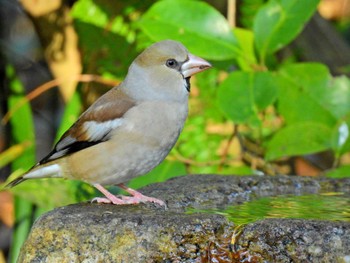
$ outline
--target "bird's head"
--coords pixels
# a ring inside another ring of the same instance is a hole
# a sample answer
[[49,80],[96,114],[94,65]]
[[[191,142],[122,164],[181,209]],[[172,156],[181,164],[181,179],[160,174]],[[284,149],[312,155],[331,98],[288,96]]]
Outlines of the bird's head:
[[130,67],[126,80],[131,89],[135,89],[143,98],[150,99],[156,99],[179,100],[187,99],[190,88],[189,78],[197,73],[205,70],[211,67],[210,63],[189,53],[187,49],[180,43],[172,40],[163,40],[152,45],[142,52],[134,61]]

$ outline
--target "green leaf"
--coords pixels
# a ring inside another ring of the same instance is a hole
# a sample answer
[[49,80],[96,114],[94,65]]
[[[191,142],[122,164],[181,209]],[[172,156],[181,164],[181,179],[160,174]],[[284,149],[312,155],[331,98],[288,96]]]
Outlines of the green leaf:
[[218,101],[219,105],[224,112],[230,119],[239,124],[248,122],[252,123],[259,123],[259,119],[257,114],[257,110],[254,106],[253,98],[251,92],[253,84],[252,83],[251,74],[243,72],[233,72],[220,84],[218,92]]
[[29,201],[25,199],[19,198],[17,195],[14,199],[14,203],[16,220],[16,226],[12,238],[12,245],[10,251],[10,262],[13,263],[18,262],[18,257],[20,253],[20,249],[27,238],[29,232],[32,224],[32,218],[33,204]]
[[253,21],[256,14],[260,9],[260,7],[264,5],[266,1],[264,0],[245,0],[238,3],[237,8],[238,8],[237,12],[240,16],[237,16],[238,21],[237,22],[245,28],[247,28],[251,29],[253,26]]
[[325,65],[316,63],[299,63],[297,64],[291,64],[286,66],[280,71],[282,75],[287,77],[300,87],[316,102],[326,110],[334,116],[332,117],[339,119],[350,113],[350,80],[345,76],[333,78]]
[[104,29],[93,24],[87,23],[83,21],[77,20],[75,22],[75,27],[79,35],[80,46],[83,54],[84,63],[88,69],[92,67],[96,70],[96,72],[102,75],[108,73],[121,78],[125,76],[128,67],[136,56],[135,48],[131,48],[131,44],[127,42],[125,38],[113,32]]
[[340,166],[340,167],[333,170],[327,172],[326,175],[327,177],[334,178],[349,178],[350,176],[350,165],[343,165],[345,166]]
[[273,103],[277,97],[277,79],[275,74],[271,72],[256,72],[253,74],[254,78],[254,84],[253,89],[254,101],[259,111],[263,110],[265,108]]
[[[227,169],[223,169],[220,171],[220,175],[225,175],[230,176],[234,175],[235,176],[250,176],[256,174],[254,175],[258,175],[262,173],[248,166],[244,165],[234,166],[235,165],[230,165]],[[213,172],[216,173],[217,171],[217,170]]]
[[0,154],[0,168],[4,167],[6,165],[15,160],[20,156],[21,156],[26,149],[28,149],[28,147],[31,147],[32,142],[23,142],[23,143],[12,146],[8,149]]
[[71,12],[72,17],[81,21],[87,23],[103,28],[107,25],[108,21],[108,17],[107,15],[101,7],[92,0],[78,0],[74,5]]
[[[15,197],[15,205],[16,227],[13,236],[13,243],[10,254],[11,262],[16,262],[20,249],[28,234],[32,221],[31,215],[32,205],[28,200]],[[35,141],[33,117],[29,103],[26,102],[14,112],[10,120],[13,141],[17,144],[25,144]],[[6,68],[6,74],[10,82],[10,88],[11,94],[8,101],[9,109],[16,108],[17,103],[23,103],[24,95],[24,87],[17,77],[14,68],[9,65]],[[28,169],[35,163],[35,148],[32,143],[29,148],[28,146],[20,156],[13,161],[11,170]]]
[[341,77],[336,77],[331,79],[325,86],[316,86],[313,94],[317,97],[324,106],[327,109],[331,112],[333,116],[338,119],[346,117],[345,116],[350,114],[350,81],[348,77],[344,76],[339,76]]
[[[35,141],[33,119],[30,106],[28,102],[26,103],[16,110],[10,120],[10,122],[12,129],[12,135],[16,143],[26,143]],[[20,157],[13,162],[13,171],[20,168],[29,169],[35,162],[35,149],[32,143],[31,146],[26,148],[22,156]],[[17,103],[23,103],[24,93],[23,95],[24,90],[21,84],[18,79],[13,76],[11,83],[11,91],[14,93],[9,98],[8,104],[10,109],[15,108]],[[12,72],[14,70],[9,68],[7,70]],[[14,72],[7,74],[14,74]]]
[[234,34],[237,38],[240,48],[242,51],[240,56],[236,57],[236,59],[241,69],[245,71],[252,71],[254,67],[257,63],[257,60],[255,55],[254,44],[254,36],[252,31],[240,28],[234,28]]
[[278,108],[279,112],[284,118],[288,125],[299,122],[315,122],[322,123],[332,128],[336,124],[337,120],[326,105],[324,98],[328,88],[327,86],[331,78],[327,69],[324,65],[313,63],[305,63],[303,64],[291,64],[281,69],[278,74],[280,75],[279,82],[279,89]]
[[333,129],[332,136],[332,149],[335,153],[337,158],[338,158],[343,154],[349,151],[350,149],[350,123],[350,119],[346,120],[348,121],[342,121],[336,125]]
[[325,125],[319,123],[307,122],[303,122],[299,123],[295,123],[279,130],[267,144],[267,148],[266,157],[267,160],[272,160],[283,157],[287,157],[307,154],[314,153],[329,149],[331,145],[331,140],[332,132],[330,128]]
[[218,11],[206,3],[198,1],[184,0],[179,0],[175,1],[169,0],[164,0],[156,3],[143,15],[138,25],[145,34],[149,36],[152,40],[157,41],[168,39],[176,40],[182,42],[186,47],[197,55],[202,56],[208,59],[219,60],[231,59],[239,56],[240,52],[237,42],[227,21]]
[[185,165],[183,163],[177,162],[164,161],[163,163],[158,166],[153,170],[147,174],[140,177],[138,177],[132,180],[128,183],[128,186],[132,188],[137,189],[150,184],[158,182],[162,182],[174,177],[182,175],[185,175],[186,173]]
[[227,116],[236,123],[242,123],[259,124],[260,122],[258,115],[258,111],[262,110],[272,103],[273,103],[277,96],[276,77],[270,72],[232,72],[225,81],[223,81],[219,87],[218,96],[218,103]]
[[253,28],[257,49],[260,56],[261,62],[265,63],[266,56],[282,48],[296,37],[302,29],[304,25],[315,11],[320,0],[309,0],[305,1],[295,0],[271,0],[260,9],[255,18]]
[[328,84],[331,79],[330,73],[328,69],[324,64],[316,63],[297,63],[293,64],[288,64],[282,67],[280,71],[283,75],[287,76],[296,83],[305,87],[311,92],[313,88],[320,87],[324,87]]
[[125,76],[128,67],[136,56],[135,48],[129,48],[135,40],[135,30],[132,26],[132,22],[127,17],[128,9],[134,9],[128,4],[123,2],[113,3],[109,3],[105,1],[81,0],[75,3],[72,9],[72,15],[74,19],[74,25],[79,37],[79,43],[85,68],[88,68],[90,72],[95,72],[101,75],[111,74],[116,78],[121,78]]

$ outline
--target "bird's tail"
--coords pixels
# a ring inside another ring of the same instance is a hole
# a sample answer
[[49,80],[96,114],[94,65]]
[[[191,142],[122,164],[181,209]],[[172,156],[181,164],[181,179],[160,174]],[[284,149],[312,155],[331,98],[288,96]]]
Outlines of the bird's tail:
[[15,186],[19,184],[28,179],[46,178],[55,177],[62,177],[62,170],[59,164],[49,164],[51,165],[41,166],[36,166],[28,172],[22,176],[19,177],[15,179],[6,185],[5,188],[10,188]]
[[21,183],[26,180],[28,180],[23,177],[24,176],[21,176],[17,178],[12,181],[5,186],[5,188],[11,188]]

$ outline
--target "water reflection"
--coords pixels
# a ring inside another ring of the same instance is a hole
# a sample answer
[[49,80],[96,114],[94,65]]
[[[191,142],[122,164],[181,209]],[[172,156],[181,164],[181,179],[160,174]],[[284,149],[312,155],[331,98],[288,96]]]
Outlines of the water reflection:
[[223,215],[236,224],[244,224],[267,218],[290,218],[315,219],[337,221],[345,221],[350,222],[350,196],[339,193],[323,193],[325,194],[294,196],[288,196],[266,197],[251,201],[238,205],[230,206],[223,210],[213,209],[206,210],[190,209],[187,211],[190,213],[199,212],[214,213]]

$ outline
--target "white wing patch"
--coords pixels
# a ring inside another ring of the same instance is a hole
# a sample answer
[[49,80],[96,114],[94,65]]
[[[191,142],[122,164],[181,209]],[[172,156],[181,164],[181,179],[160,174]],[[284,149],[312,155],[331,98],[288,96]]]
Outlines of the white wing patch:
[[61,167],[57,164],[52,164],[54,165],[44,166],[33,170],[23,176],[23,178],[28,179],[43,178],[62,177],[62,172]]
[[75,152],[82,149],[93,145],[100,142],[108,140],[109,138],[108,136],[111,131],[121,126],[124,122],[123,118],[118,118],[120,119],[116,119],[103,122],[90,121],[86,121],[82,126],[82,132],[85,136],[84,141],[78,140],[73,136],[69,135],[62,139],[56,146],[54,150],[50,155],[43,159],[45,164],[48,161],[60,158],[70,153]]
[[68,153],[68,149],[63,149],[65,150],[60,150],[50,156],[49,160],[52,160],[57,159],[67,154]]
[[74,143],[75,141],[76,143],[76,139],[70,136],[68,136],[64,138],[57,144],[56,149],[58,151]]
[[123,124],[124,120],[121,118],[117,119],[116,119],[103,122],[90,121],[84,122],[83,127],[86,132],[89,139],[88,141],[98,141],[104,139],[104,137],[110,133],[110,131],[121,126]]

